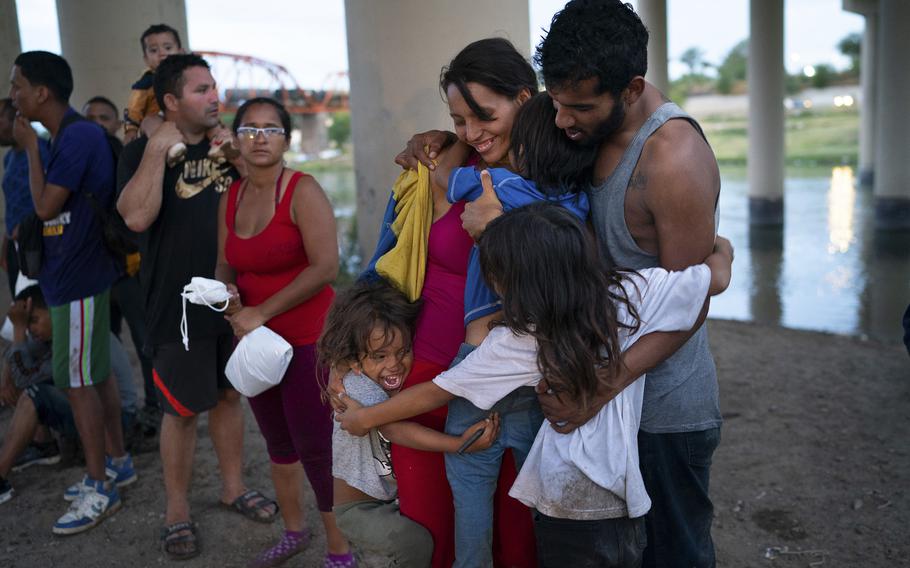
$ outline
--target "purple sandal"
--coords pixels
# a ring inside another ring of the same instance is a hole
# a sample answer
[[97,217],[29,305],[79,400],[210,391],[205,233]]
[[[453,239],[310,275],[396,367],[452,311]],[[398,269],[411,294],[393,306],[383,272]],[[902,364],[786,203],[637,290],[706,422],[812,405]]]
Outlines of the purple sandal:
[[325,557],[323,567],[324,568],[357,568],[358,565],[352,551],[342,555],[328,553]]
[[303,551],[310,543],[312,536],[310,530],[306,528],[299,532],[291,531],[286,531],[279,542],[270,548],[264,551],[254,560],[249,564],[249,568],[267,568],[280,565],[288,559]]

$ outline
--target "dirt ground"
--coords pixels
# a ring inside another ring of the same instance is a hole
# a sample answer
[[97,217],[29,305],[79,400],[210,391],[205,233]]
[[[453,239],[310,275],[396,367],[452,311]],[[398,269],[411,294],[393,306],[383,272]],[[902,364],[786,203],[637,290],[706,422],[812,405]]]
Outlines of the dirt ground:
[[[910,359],[902,347],[816,333],[787,330],[745,323],[711,320],[711,341],[718,367],[725,424],[722,443],[715,457],[711,491],[716,507],[714,531],[719,566],[779,568],[802,567],[877,567],[910,566],[910,495]],[[33,467],[10,477],[18,496],[0,507],[0,567],[139,567],[169,564],[156,545],[164,504],[160,464],[155,452],[138,455],[136,462],[141,481],[123,491],[124,509],[83,536],[52,537],[50,527],[66,507],[60,494],[67,485],[81,477],[80,468]],[[256,524],[218,506],[219,482],[217,463],[202,420],[191,504],[202,537],[203,555],[180,566],[244,566],[257,552],[280,536],[281,526]],[[272,494],[264,445],[251,416],[247,412],[245,477],[249,485]],[[321,567],[324,539],[317,537],[306,554],[287,565]],[[308,521],[317,526],[318,517],[308,492]],[[11,412],[0,411],[0,432],[6,428]]]

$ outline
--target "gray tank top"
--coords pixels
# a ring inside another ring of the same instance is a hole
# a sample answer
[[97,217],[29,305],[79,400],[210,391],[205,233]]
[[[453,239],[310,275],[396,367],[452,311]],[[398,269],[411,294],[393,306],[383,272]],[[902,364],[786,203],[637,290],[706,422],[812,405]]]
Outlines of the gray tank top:
[[[722,420],[719,408],[716,368],[708,346],[707,328],[703,325],[673,356],[647,374],[642,411],[641,429],[650,433],[663,433],[697,431],[720,426]],[[659,266],[659,258],[641,249],[632,236],[625,221],[624,204],[629,183],[647,139],[670,119],[688,120],[704,139],[702,128],[675,103],[667,102],[656,110],[638,131],[615,169],[603,184],[589,189],[591,216],[601,253],[610,267],[641,269]]]

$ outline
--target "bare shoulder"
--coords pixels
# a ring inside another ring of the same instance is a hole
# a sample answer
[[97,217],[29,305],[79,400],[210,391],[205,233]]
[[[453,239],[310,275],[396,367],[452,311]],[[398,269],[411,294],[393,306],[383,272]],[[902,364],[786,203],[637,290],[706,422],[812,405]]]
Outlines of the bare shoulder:
[[647,171],[647,176],[650,182],[648,189],[657,194],[675,193],[681,190],[691,196],[692,192],[704,197],[716,198],[720,188],[720,178],[716,159],[709,145],[689,121],[681,119],[672,119],[662,126],[650,137],[643,150],[639,165],[640,169]]
[[325,193],[318,181],[311,175],[305,173],[298,178],[295,185],[293,198],[295,202],[306,202],[313,199],[325,199]]

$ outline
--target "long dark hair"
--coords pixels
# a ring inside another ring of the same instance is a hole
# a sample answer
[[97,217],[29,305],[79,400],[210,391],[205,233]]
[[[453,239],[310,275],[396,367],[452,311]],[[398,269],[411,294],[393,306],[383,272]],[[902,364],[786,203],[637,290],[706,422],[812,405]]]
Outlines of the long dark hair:
[[537,76],[532,66],[516,49],[511,42],[503,38],[494,37],[476,41],[463,48],[448,65],[442,68],[440,76],[440,88],[445,101],[449,85],[455,85],[474,114],[482,120],[491,120],[490,115],[480,107],[467,88],[467,83],[472,82],[485,86],[494,92],[515,100],[523,90],[527,89],[532,95],[538,93],[538,83]]
[[512,151],[517,172],[523,177],[534,181],[540,191],[546,195],[554,197],[563,193],[580,191],[583,185],[590,181],[594,162],[598,149],[596,145],[578,145],[572,142],[555,123],[556,113],[552,100],[547,93],[538,93],[521,105],[516,114],[510,136]]
[[[638,329],[638,315],[620,284],[623,278],[621,273],[605,269],[598,255],[593,238],[582,224],[566,209],[549,203],[540,202],[507,212],[489,224],[479,240],[480,263],[485,278],[503,298],[503,318],[493,325],[505,325],[516,333],[531,335],[538,343],[537,365],[543,376],[557,393],[565,393],[586,408],[601,382],[614,375],[621,365],[621,351],[617,334],[621,328]],[[635,324],[627,326],[617,320],[617,304],[625,304]]]

